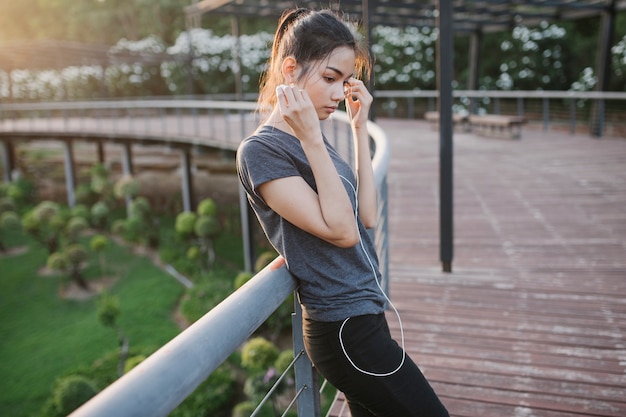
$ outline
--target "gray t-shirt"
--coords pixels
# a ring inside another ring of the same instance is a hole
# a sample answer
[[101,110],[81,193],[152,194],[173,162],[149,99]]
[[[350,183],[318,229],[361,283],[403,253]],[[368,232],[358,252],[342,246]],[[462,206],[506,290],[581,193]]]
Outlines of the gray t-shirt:
[[[258,191],[258,187],[267,181],[299,175],[316,191],[316,186],[313,174],[298,138],[280,130],[265,126],[241,143],[237,153],[237,165],[239,176],[251,205],[267,237],[278,253],[284,257],[288,269],[299,281],[299,298],[303,308],[304,317],[319,321],[339,321],[352,316],[383,313],[386,301],[377,283],[380,279],[378,260],[373,243],[361,221],[357,218],[362,243],[350,248],[340,248],[306,232],[283,219],[266,204]],[[356,203],[355,190],[356,180],[351,168],[325,139],[326,146],[354,207]]]

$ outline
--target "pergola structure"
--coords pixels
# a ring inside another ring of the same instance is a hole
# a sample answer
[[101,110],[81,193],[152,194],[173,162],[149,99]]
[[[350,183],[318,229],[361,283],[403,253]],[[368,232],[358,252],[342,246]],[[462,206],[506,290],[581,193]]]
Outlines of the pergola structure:
[[463,34],[471,37],[468,90],[477,89],[479,54],[481,37],[484,33],[507,30],[521,24],[532,26],[544,21],[570,20],[601,15],[602,22],[599,40],[596,73],[598,77],[597,89],[604,92],[607,88],[611,62],[610,49],[613,42],[616,15],[619,10],[626,10],[626,0],[344,0],[322,4],[316,1],[260,0],[202,0],[185,8],[188,28],[200,26],[201,16],[208,13],[233,17],[233,35],[238,36],[238,18],[243,16],[278,17],[285,10],[296,7],[308,7],[314,9],[327,7],[342,13],[351,20],[360,21],[369,42],[371,29],[375,25],[433,27],[439,28],[437,75],[440,140],[440,257],[443,271],[451,273],[453,256],[453,137],[452,126],[453,39],[455,34]]
[[[279,17],[283,11],[297,6],[317,9],[324,7],[343,13],[348,19],[360,22],[369,41],[371,29],[376,25],[434,27],[439,28],[438,63],[438,79],[441,153],[440,197],[441,257],[444,270],[450,271],[453,254],[452,184],[452,72],[453,38],[456,34],[470,37],[468,90],[478,89],[478,75],[480,43],[483,33],[507,30],[521,24],[532,26],[544,21],[552,22],[598,16],[602,19],[595,72],[598,78],[596,90],[607,91],[611,60],[610,47],[613,43],[616,13],[626,9],[626,0],[330,0],[323,2],[308,0],[192,0],[193,4],[184,8],[188,28],[200,26],[201,18],[206,13],[231,17],[233,24],[233,35],[239,35],[239,17]],[[104,67],[121,63],[156,63],[175,60],[189,63],[193,58],[193,50],[190,56],[172,56],[168,54],[149,54],[124,51],[111,51],[110,47],[87,45],[69,42],[45,41],[0,44],[0,71],[9,72],[19,69],[61,69],[72,66],[93,65]],[[596,134],[599,127],[592,125],[592,133]],[[240,81],[236,92],[241,93]]]

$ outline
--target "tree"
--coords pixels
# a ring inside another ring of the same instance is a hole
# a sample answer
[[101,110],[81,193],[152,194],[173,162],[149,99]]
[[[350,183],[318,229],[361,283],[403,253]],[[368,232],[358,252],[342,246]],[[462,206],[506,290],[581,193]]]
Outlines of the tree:
[[53,398],[52,402],[54,411],[56,416],[66,416],[75,410],[97,394],[98,390],[93,382],[85,377],[80,375],[70,375],[60,379],[56,382],[53,394]]
[[100,272],[101,276],[104,276],[105,264],[105,250],[109,245],[109,239],[103,235],[99,234],[92,237],[90,241],[90,249],[94,252],[99,253]]
[[43,201],[25,214],[22,218],[22,226],[24,230],[32,236],[40,243],[47,248],[48,254],[52,254],[58,250],[60,243],[60,239],[66,224],[66,218],[58,203],[50,201]]
[[198,259],[202,268],[207,269],[213,267],[216,259],[215,248],[215,239],[221,232],[222,228],[218,216],[216,203],[211,199],[208,198],[201,201],[198,206],[196,213],[190,212],[184,212],[179,214],[176,219],[175,229],[178,236],[189,245],[187,253],[189,259],[193,260]]
[[5,252],[7,249],[3,235],[17,231],[21,226],[20,218],[14,210],[15,206],[10,198],[6,197],[0,197],[0,253]]
[[86,250],[81,244],[74,243],[68,245],[63,251],[50,254],[47,260],[47,266],[51,269],[59,271],[67,275],[69,279],[75,283],[79,287],[86,290],[90,289],[88,283],[82,274],[82,269],[83,263],[87,260],[88,254]]
[[121,312],[119,297],[111,296],[108,292],[103,291],[100,298],[97,315],[98,315],[98,319],[103,326],[113,328],[117,333],[118,342],[120,347],[120,351],[118,365],[118,376],[123,376],[125,369],[125,365],[129,352],[129,339],[124,333],[121,327],[117,324],[117,320]]

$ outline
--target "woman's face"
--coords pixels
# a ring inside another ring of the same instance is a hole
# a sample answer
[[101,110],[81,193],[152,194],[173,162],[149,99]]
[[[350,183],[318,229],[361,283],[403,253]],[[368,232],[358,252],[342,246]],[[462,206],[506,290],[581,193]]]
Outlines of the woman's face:
[[301,88],[305,89],[313,104],[320,120],[324,120],[337,110],[338,105],[345,97],[345,88],[349,79],[353,77],[356,57],[354,50],[348,47],[339,47],[334,50],[327,59],[320,61],[312,62],[310,71],[298,84]]

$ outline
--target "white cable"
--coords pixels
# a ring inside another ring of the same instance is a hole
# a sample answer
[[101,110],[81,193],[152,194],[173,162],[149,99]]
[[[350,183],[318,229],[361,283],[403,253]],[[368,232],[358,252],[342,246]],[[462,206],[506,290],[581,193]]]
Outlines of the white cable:
[[[339,330],[339,339],[342,350],[346,358],[355,369],[367,375],[377,377],[386,377],[392,375],[401,369],[405,361],[406,355],[404,334],[402,322],[398,311],[393,303],[382,288],[377,278],[376,269],[366,249],[365,248],[359,232],[359,242],[362,250],[368,261],[373,273],[375,281],[382,294],[394,311],[399,323],[401,338],[402,358],[397,368],[392,371],[385,373],[376,373],[364,370],[356,365],[349,356],[343,343],[342,334],[344,328],[350,317],[346,318],[343,322]],[[357,224],[357,231],[358,229],[358,194],[357,190],[348,179],[341,175],[338,176],[348,183],[352,189],[355,197],[355,220]],[[358,186],[358,176],[357,178],[357,188]]]

